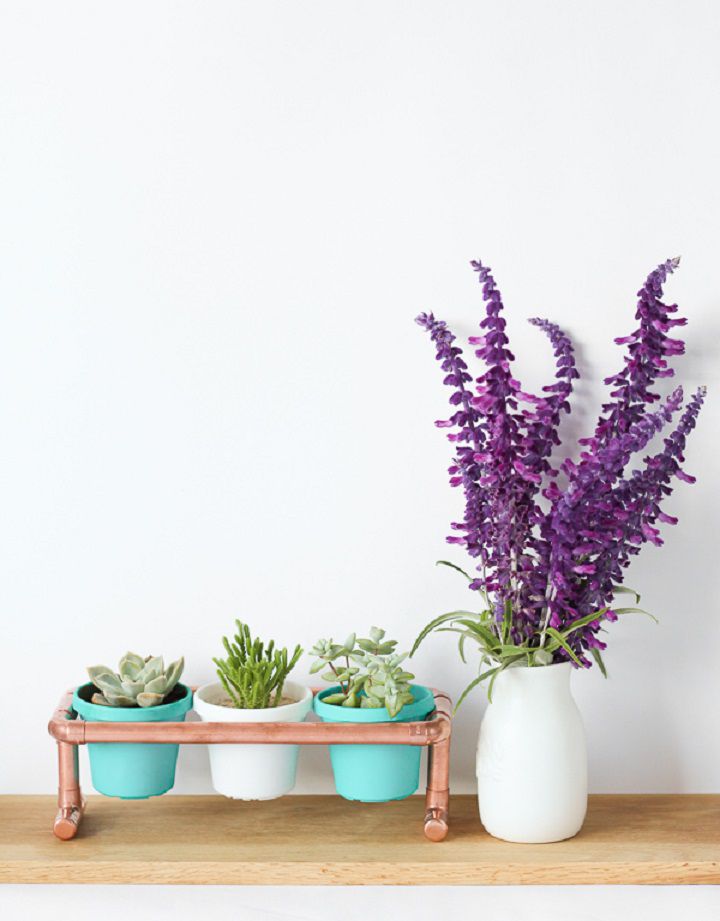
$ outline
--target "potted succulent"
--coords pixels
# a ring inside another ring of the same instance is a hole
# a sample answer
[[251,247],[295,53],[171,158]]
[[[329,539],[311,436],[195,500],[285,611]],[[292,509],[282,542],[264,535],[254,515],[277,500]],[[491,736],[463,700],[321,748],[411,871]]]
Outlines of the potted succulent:
[[[434,696],[429,688],[410,683],[415,676],[401,666],[407,655],[394,652],[398,641],[385,639],[385,631],[373,626],[369,638],[359,639],[352,633],[341,645],[329,640],[320,640],[311,651],[317,658],[311,669],[311,673],[327,670],[320,677],[335,684],[318,694],[314,701],[314,712],[324,722],[369,723],[424,720],[435,708]],[[347,799],[368,802],[380,802],[406,798],[416,791],[419,783],[420,747],[403,745],[367,745],[343,744],[329,746],[337,793]]]
[[[268,643],[253,638],[247,625],[238,620],[235,639],[222,638],[227,657],[214,659],[219,680],[199,688],[195,695],[195,710],[204,722],[302,722],[313,707],[311,689],[286,680],[303,651],[298,645],[290,657],[287,648],[277,649],[273,640]],[[264,800],[276,798],[292,790],[295,783],[298,754],[298,745],[258,744],[215,744],[208,746],[213,784],[218,792],[228,797],[245,800]]]
[[[686,324],[661,298],[666,278],[680,262],[673,258],[651,272],[639,292],[635,331],[614,341],[627,347],[622,369],[604,381],[612,388],[593,433],[582,440],[578,459],[552,460],[562,414],[570,411],[569,399],[577,372],[570,338],[556,325],[542,318],[530,321],[548,336],[556,361],[555,381],[537,395],[524,391],[514,375],[499,292],[488,268],[474,261],[486,306],[480,334],[469,339],[487,370],[474,380],[448,326],[429,313],[416,319],[430,334],[451,395],[452,416],[435,424],[446,430],[454,449],[449,482],[464,491],[464,513],[447,542],[464,547],[476,570],[469,573],[449,562],[466,577],[478,606],[437,616],[420,634],[414,648],[434,629],[458,633],[460,656],[468,640],[480,647],[479,672],[466,691],[487,680],[490,702],[481,725],[477,758],[480,815],[488,833],[520,843],[555,841],[575,835],[584,821],[587,798],[587,762],[582,721],[568,689],[571,669],[597,665],[604,675],[605,625],[640,608],[618,606],[617,595],[636,593],[622,584],[625,570],[644,543],[663,544],[658,526],[678,521],[660,509],[675,480],[695,482],[681,467],[686,437],[694,427],[706,392],[701,386],[682,409],[683,393],[679,387],[661,400],[655,381],[673,376],[669,361],[684,352],[683,342],[670,336],[672,328]],[[661,448],[640,459],[654,437],[678,415]]]
[[[185,661],[182,657],[165,668],[162,657],[145,657],[129,652],[120,660],[118,673],[103,665],[87,668],[91,681],[77,688],[73,696],[73,708],[83,720],[109,722],[138,722],[183,721],[192,704],[192,690],[179,682]],[[174,784],[178,744],[132,743],[113,743],[92,743],[88,745],[93,786],[100,793],[125,799],[142,799],[166,793]]]

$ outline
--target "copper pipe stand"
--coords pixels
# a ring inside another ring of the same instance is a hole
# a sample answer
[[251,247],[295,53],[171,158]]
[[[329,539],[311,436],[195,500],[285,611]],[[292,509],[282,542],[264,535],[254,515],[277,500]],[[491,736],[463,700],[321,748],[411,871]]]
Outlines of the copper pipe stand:
[[78,745],[100,742],[187,744],[390,744],[419,746],[428,748],[428,770],[424,832],[429,841],[443,841],[448,831],[450,742],[452,723],[452,701],[444,693],[434,690],[436,708],[425,721],[366,724],[307,722],[303,723],[233,723],[191,722],[117,723],[85,722],[72,708],[72,689],[63,696],[48,725],[49,734],[56,740],[58,749],[58,810],[52,830],[58,839],[67,840],[74,838],[80,826],[85,805],[79,780]]

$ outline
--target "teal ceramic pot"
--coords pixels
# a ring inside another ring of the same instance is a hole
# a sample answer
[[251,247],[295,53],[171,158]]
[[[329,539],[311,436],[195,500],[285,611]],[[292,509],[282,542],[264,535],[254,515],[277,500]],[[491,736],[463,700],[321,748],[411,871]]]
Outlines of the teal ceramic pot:
[[[96,790],[104,795],[130,799],[143,799],[165,793],[173,787],[179,746],[175,744],[121,743],[88,743],[92,782]],[[110,707],[91,703],[90,699],[96,688],[90,683],[77,688],[73,696],[73,708],[81,718],[87,721],[116,722],[182,722],[192,706],[192,690],[179,683],[171,694],[168,702],[154,707]]]
[[[421,748],[417,746],[399,745],[329,745],[331,760],[337,792],[346,799],[367,802],[382,802],[403,799],[415,793],[419,784]],[[338,691],[340,687],[332,687],[321,692],[314,698],[313,709],[322,721],[354,723],[404,722],[424,720],[435,708],[434,696],[429,688],[413,685],[414,702],[405,706],[396,717],[391,718],[386,708],[378,709],[348,708],[324,703],[323,698]]]

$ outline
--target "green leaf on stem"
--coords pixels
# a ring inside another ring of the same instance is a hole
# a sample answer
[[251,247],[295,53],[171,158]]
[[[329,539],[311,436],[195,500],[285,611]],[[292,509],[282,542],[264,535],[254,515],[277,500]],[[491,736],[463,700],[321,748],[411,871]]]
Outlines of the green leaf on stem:
[[647,616],[653,620],[657,625],[659,622],[658,618],[649,612],[639,608],[635,607],[629,607],[627,608],[614,608],[613,612],[618,615],[622,615],[634,613],[639,613]]
[[639,593],[632,588],[621,585],[613,585],[613,594],[632,594],[635,598],[635,604],[639,604],[641,597]]
[[440,615],[428,623],[418,636],[413,645],[410,655],[412,657],[422,642],[431,632],[444,623],[452,621],[464,616],[468,616],[472,617],[477,616],[472,612],[461,610],[457,610]]
[[451,562],[443,560],[436,561],[436,566],[440,566],[440,565],[448,567],[462,574],[468,581],[472,581],[472,577],[463,569],[459,566]]
[[497,666],[480,674],[468,685],[462,693],[454,709],[456,712],[470,692],[482,682],[488,678],[493,678],[496,672],[501,671],[501,666]]
[[590,652],[604,678],[608,678],[606,667],[599,649],[593,647],[590,650]]
[[550,636],[557,642],[557,644],[563,648],[577,665],[581,666],[582,664],[576,654],[559,631],[552,627],[548,627],[546,632]]

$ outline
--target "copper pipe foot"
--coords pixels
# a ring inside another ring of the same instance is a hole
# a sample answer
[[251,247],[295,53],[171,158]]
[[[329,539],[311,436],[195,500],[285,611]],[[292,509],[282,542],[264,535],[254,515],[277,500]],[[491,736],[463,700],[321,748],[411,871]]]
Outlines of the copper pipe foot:
[[424,831],[426,838],[434,842],[440,842],[446,838],[448,831],[448,810],[438,807],[434,807],[427,810],[424,819]]
[[70,840],[76,836],[83,813],[82,807],[73,806],[60,808],[54,821],[53,830],[54,835],[59,839],[65,841]]

